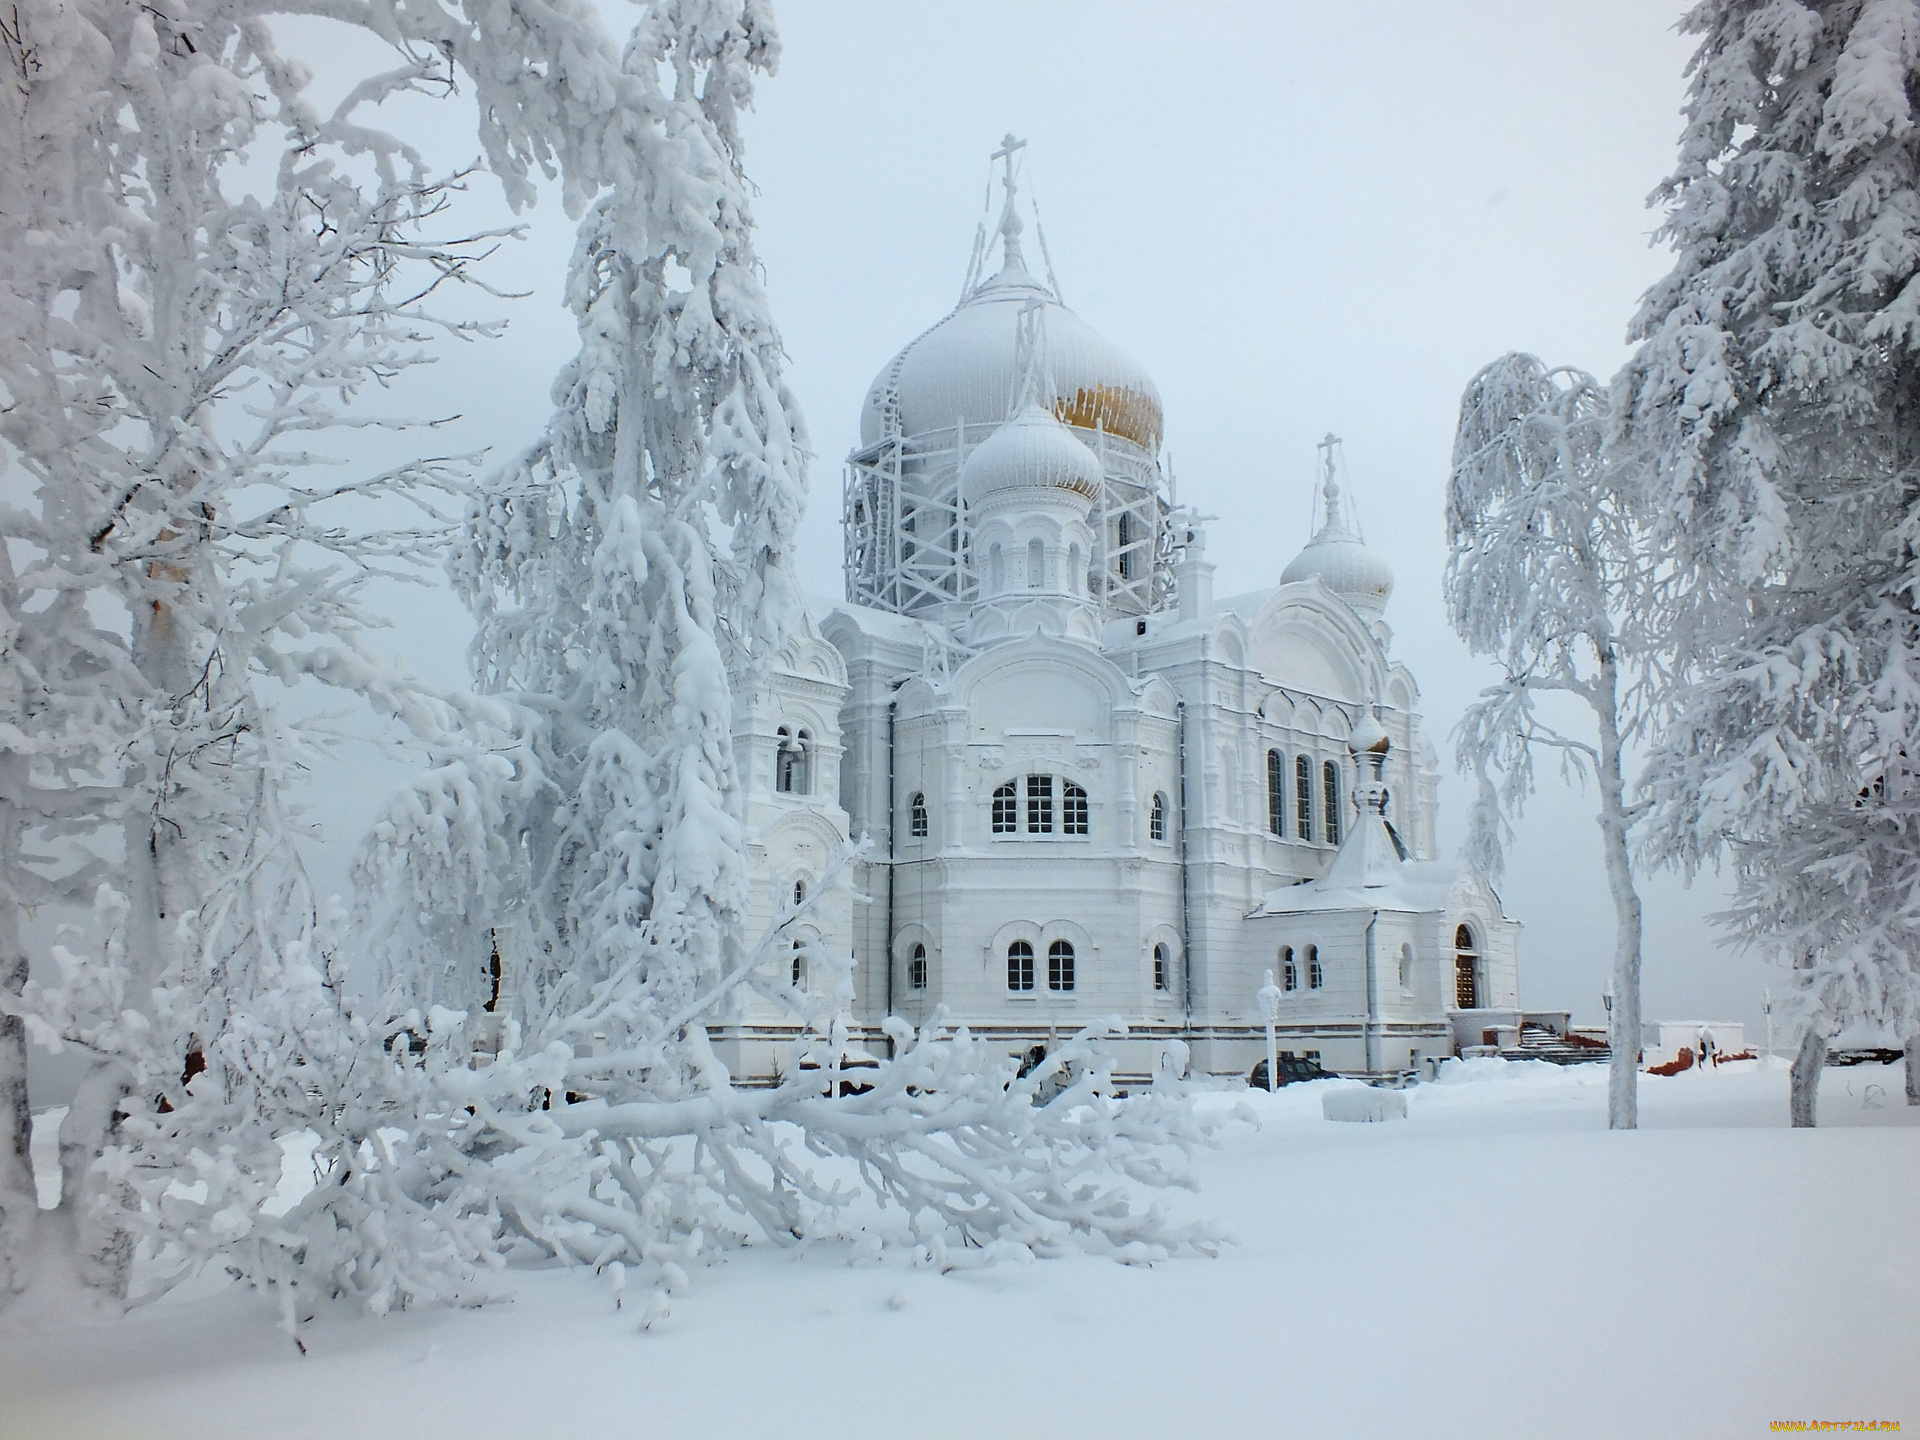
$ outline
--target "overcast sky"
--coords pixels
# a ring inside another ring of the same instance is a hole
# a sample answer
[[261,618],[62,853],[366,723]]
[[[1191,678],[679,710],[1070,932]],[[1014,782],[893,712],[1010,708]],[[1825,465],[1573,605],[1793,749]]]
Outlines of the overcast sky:
[[[1610,376],[1627,354],[1626,332],[1641,292],[1668,267],[1646,199],[1673,160],[1689,45],[1672,30],[1682,6],[1657,0],[1584,4],[876,3],[780,0],[784,61],[746,121],[748,171],[758,186],[759,248],[816,456],[799,568],[811,593],[840,595],[840,480],[866,386],[895,351],[948,311],[958,297],[995,147],[1008,130],[1028,140],[1024,190],[1036,199],[1066,304],[1139,360],[1160,386],[1180,495],[1216,517],[1209,544],[1221,596],[1269,586],[1309,536],[1315,439],[1330,429],[1344,437],[1352,492],[1369,541],[1395,568],[1394,649],[1420,680],[1427,731],[1444,757],[1442,846],[1459,843],[1467,791],[1452,775],[1450,729],[1490,672],[1454,640],[1441,613],[1442,497],[1459,394],[1478,367],[1514,348]],[[1521,1001],[1598,1024],[1614,929],[1589,802],[1546,771],[1501,892],[1523,930]],[[533,295],[511,307],[511,337],[443,364],[436,383],[457,396],[469,440],[515,449],[545,420],[549,377],[573,350],[571,326],[555,304],[572,230],[549,195],[509,264],[513,283]],[[1745,1019],[1757,1034],[1763,966],[1720,949],[1704,916],[1725,899],[1714,879],[1687,892],[1669,878],[1648,885],[1647,1016]],[[458,617],[419,607],[406,645],[424,670],[459,678]],[[347,839],[364,796],[326,812],[331,837]],[[630,24],[631,11],[608,4],[610,24]]]

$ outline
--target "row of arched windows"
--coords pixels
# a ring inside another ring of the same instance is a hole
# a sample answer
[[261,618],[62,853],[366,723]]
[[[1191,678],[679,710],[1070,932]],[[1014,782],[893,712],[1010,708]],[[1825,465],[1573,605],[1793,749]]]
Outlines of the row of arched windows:
[[[1284,946],[1280,951],[1281,973],[1281,989],[1289,994],[1300,989],[1302,975],[1301,964],[1297,961],[1294,946]],[[1324,986],[1325,973],[1317,945],[1310,944],[1304,947],[1303,955],[1307,988],[1317,990]]]
[[[1020,782],[1006,781],[993,791],[991,805],[991,830],[996,836],[1020,833],[1022,814],[1026,834],[1056,834],[1055,776],[1031,773],[1024,780],[1025,803],[1023,812],[1020,802]],[[1089,832],[1089,805],[1087,791],[1076,783],[1061,779],[1058,786],[1058,833],[1070,836],[1087,836]]]
[[[1311,842],[1314,838],[1315,785],[1313,761],[1305,754],[1295,755],[1290,771],[1284,756],[1278,749],[1267,752],[1267,811],[1269,832],[1286,839],[1291,824],[1292,837]],[[1327,761],[1320,766],[1320,807],[1321,836],[1327,845],[1338,845],[1341,837],[1340,815],[1341,773],[1337,762]]]
[[[1024,940],[1015,940],[1006,951],[1007,987],[1010,992],[1020,993],[1033,992],[1036,984],[1035,953],[1032,945]],[[1047,955],[1047,989],[1055,993],[1067,993],[1075,990],[1075,951],[1071,942],[1061,939],[1049,943]]]
[[[1046,988],[1053,993],[1072,993],[1076,988],[1076,951],[1070,940],[1056,939],[1047,946]],[[1014,940],[1006,949],[1007,990],[1014,993],[1031,993],[1036,989],[1038,977],[1034,947],[1028,940]],[[1173,962],[1169,946],[1163,942],[1155,944],[1152,954],[1152,979],[1155,992],[1167,993],[1173,989]],[[915,943],[909,953],[907,976],[909,988],[918,991],[926,989],[929,982],[929,965],[925,943]],[[794,984],[801,983],[801,962],[796,952],[794,965]]]
[[[1047,547],[1042,539],[1034,538],[1026,546],[1026,589],[1045,590],[1053,587]],[[988,554],[988,576],[990,593],[997,595],[1008,591],[1008,573],[1007,558],[1002,546],[996,543],[990,546]],[[1070,545],[1065,557],[1066,571],[1064,589],[1073,594],[1080,593],[1080,574],[1083,568],[1082,554],[1078,545]]]
[[[1055,776],[1029,774],[1025,779],[1025,834],[1056,834]],[[1058,783],[1058,833],[1067,836],[1087,836],[1090,832],[1090,803],[1086,789],[1061,777]],[[991,830],[994,835],[1022,834],[1021,781],[1009,780],[993,790],[990,816]],[[929,812],[924,792],[915,791],[908,801],[908,830],[911,838],[927,838],[930,829]],[[1148,821],[1149,839],[1163,843],[1167,838],[1168,806],[1166,795],[1157,791],[1151,798]]]

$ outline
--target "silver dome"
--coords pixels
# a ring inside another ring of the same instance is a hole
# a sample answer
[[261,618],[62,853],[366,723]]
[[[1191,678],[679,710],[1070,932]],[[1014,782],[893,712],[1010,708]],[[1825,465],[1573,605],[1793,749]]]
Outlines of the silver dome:
[[1062,422],[1082,430],[1102,429],[1156,453],[1161,439],[1163,415],[1159,392],[1142,367],[1086,324],[1026,272],[1016,253],[999,275],[981,285],[948,316],[900,351],[868,388],[861,415],[861,444],[870,446],[886,433],[885,413],[890,391],[896,398],[900,430],[905,436],[920,436],[965,424],[970,430],[998,425],[1008,418],[1019,379],[1017,334],[1023,309],[1036,301],[1042,306],[1051,392],[1044,398]]

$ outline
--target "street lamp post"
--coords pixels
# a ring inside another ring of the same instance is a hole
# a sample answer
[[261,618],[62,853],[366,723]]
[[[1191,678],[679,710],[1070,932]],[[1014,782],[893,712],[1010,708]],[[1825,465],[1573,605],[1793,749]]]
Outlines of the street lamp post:
[[1257,995],[1265,1018],[1268,1090],[1270,1094],[1277,1090],[1277,1041],[1276,1026],[1280,1007],[1281,993],[1274,981],[1274,972],[1270,968],[1264,972],[1264,983]]

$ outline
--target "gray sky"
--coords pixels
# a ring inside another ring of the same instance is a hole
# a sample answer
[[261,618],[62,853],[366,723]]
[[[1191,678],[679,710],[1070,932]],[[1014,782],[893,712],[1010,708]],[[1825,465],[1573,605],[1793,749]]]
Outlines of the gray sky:
[[[1330,428],[1344,437],[1352,490],[1369,540],[1398,574],[1388,622],[1423,688],[1427,731],[1447,758],[1453,722],[1490,674],[1453,639],[1441,612],[1442,496],[1459,393],[1477,368],[1513,348],[1610,376],[1627,354],[1626,329],[1641,292],[1667,268],[1645,200],[1673,160],[1689,45],[1671,29],[1682,7],[1659,0],[1421,4],[858,3],[854,0],[785,0],[778,7],[786,55],[745,125],[767,280],[817,457],[799,567],[811,593],[840,594],[839,479],[866,385],[896,350],[953,306],[981,211],[990,153],[1007,130],[1028,139],[1025,193],[1036,197],[1065,302],[1142,362],[1161,389],[1181,496],[1217,516],[1209,543],[1222,596],[1270,585],[1308,536],[1315,440]],[[1522,1002],[1597,1023],[1614,930],[1589,803],[1546,772],[1502,891],[1523,932]],[[540,428],[551,374],[573,351],[571,324],[555,305],[572,230],[549,195],[510,265],[516,287],[532,289],[503,344],[472,348],[441,366],[434,388],[458,395],[468,439],[512,450]],[[1747,1020],[1757,1041],[1763,967],[1719,949],[1703,916],[1725,898],[1714,879],[1688,893],[1669,878],[1648,886],[1647,1015]],[[450,682],[460,678],[457,613],[415,606],[405,646],[420,667]],[[1467,795],[1446,763],[1441,843],[1458,843]],[[360,822],[358,805],[330,806],[327,832],[343,840]]]

